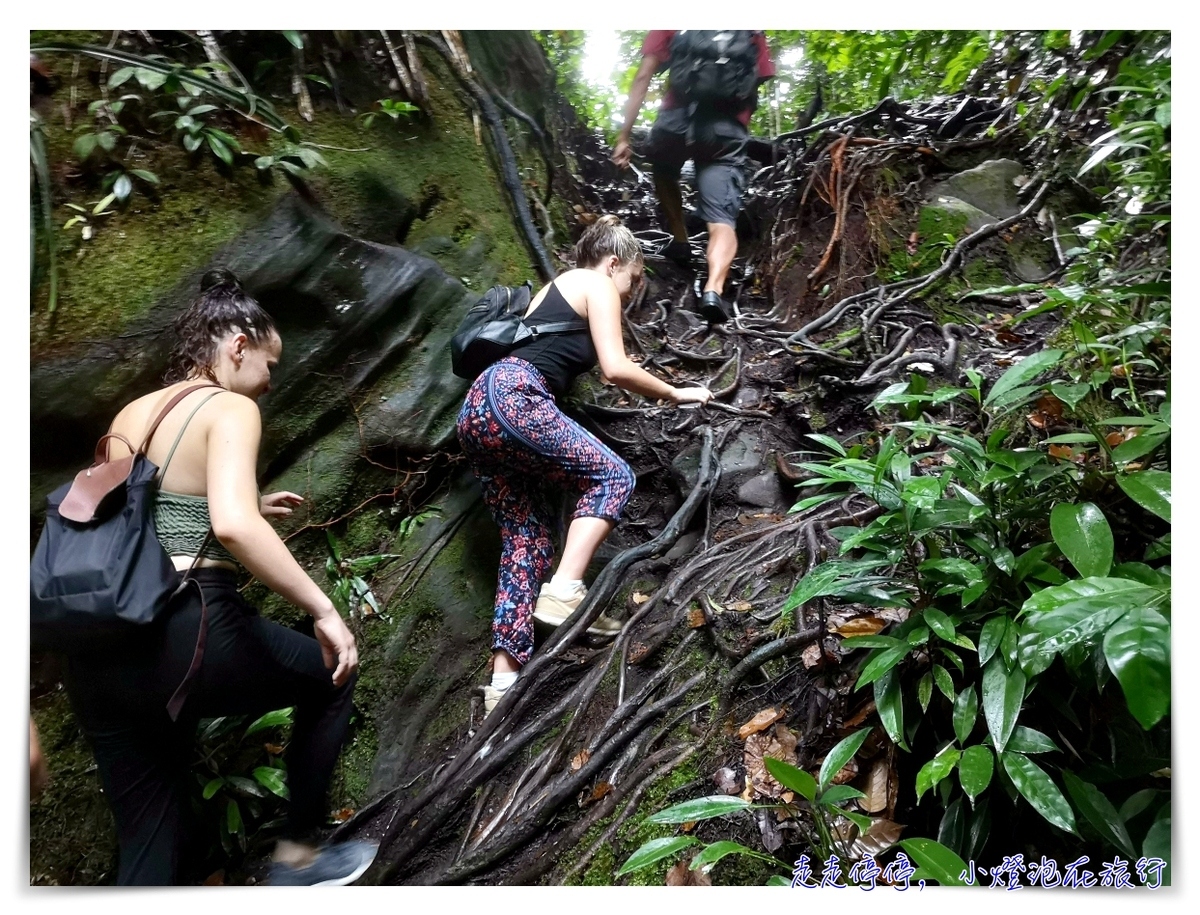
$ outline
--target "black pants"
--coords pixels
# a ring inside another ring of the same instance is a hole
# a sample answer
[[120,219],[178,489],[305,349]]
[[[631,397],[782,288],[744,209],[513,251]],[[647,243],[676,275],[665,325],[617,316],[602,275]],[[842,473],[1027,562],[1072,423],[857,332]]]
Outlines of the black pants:
[[178,720],[172,723],[165,706],[191,664],[202,606],[196,588],[188,587],[162,625],[136,635],[120,653],[74,656],[68,660],[66,682],[73,709],[93,749],[105,793],[116,820],[120,855],[118,883],[122,885],[176,885],[188,838],[189,770],[196,724],[203,717],[255,715],[294,705],[293,734],[286,754],[290,802],[286,836],[303,839],[323,823],[328,785],[348,728],[355,677],[336,689],[315,639],[264,619],[237,593],[235,573],[218,568],[194,571],[208,605],[208,638],[203,660]]

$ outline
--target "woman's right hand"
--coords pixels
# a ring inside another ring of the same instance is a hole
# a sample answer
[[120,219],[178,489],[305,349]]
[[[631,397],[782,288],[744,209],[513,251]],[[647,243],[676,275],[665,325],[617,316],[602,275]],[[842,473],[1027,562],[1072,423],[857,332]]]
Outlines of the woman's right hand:
[[693,403],[704,404],[708,402],[713,396],[712,392],[708,389],[703,387],[692,387],[688,388],[677,388],[674,393],[673,400],[675,404]]
[[358,668],[358,657],[356,643],[354,637],[337,611],[331,608],[329,612],[314,621],[314,633],[321,647],[324,663],[327,668],[335,668],[333,675],[333,685],[339,688]]

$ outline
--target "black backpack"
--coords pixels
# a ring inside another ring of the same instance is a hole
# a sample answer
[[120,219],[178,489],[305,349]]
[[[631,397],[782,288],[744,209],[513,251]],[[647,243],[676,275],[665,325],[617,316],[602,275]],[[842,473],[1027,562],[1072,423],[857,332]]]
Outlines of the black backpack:
[[531,302],[532,292],[531,284],[527,282],[519,287],[494,286],[469,310],[451,339],[452,370],[456,376],[472,381],[489,366],[521,346],[547,334],[560,334],[585,331],[589,328],[584,318],[527,326],[521,318]]
[[753,38],[754,32],[746,30],[679,30],[671,41],[669,66],[671,90],[678,100],[686,104],[733,114],[756,99],[758,81],[757,69],[758,49]]
[[[31,647],[36,650],[65,653],[102,652],[128,643],[129,636],[162,618],[174,596],[195,580],[184,574],[183,581],[157,538],[152,511],[159,469],[144,454],[161,421],[185,396],[202,388],[223,388],[212,383],[190,385],[173,397],[158,415],[141,446],[136,450],[122,435],[110,433],[98,440],[94,464],[48,495],[46,521],[33,554],[30,572],[31,600]],[[192,667],[167,707],[175,720],[203,654],[206,631],[206,607],[202,598],[202,620]],[[132,454],[112,461],[107,458],[107,439],[120,439]]]

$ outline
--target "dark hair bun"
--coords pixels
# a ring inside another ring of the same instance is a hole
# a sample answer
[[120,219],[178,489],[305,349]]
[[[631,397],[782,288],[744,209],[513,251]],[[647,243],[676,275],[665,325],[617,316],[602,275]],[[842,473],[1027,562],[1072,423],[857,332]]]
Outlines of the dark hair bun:
[[200,289],[203,293],[216,286],[222,285],[229,286],[240,291],[241,285],[237,277],[230,270],[223,268],[215,268],[205,273],[200,282]]

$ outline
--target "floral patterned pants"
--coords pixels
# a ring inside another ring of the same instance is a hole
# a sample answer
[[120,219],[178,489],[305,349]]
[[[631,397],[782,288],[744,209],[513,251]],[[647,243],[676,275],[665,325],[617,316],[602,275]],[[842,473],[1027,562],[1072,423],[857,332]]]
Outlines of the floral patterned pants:
[[483,498],[501,530],[502,550],[494,608],[493,648],[506,651],[523,666],[533,652],[532,614],[540,585],[550,567],[554,552],[551,535],[556,513],[550,494],[551,487],[579,495],[573,517],[598,517],[616,522],[633,491],[636,480],[628,464],[559,409],[542,375],[529,363],[510,355],[489,367],[472,383],[457,419],[457,437],[483,490]]

